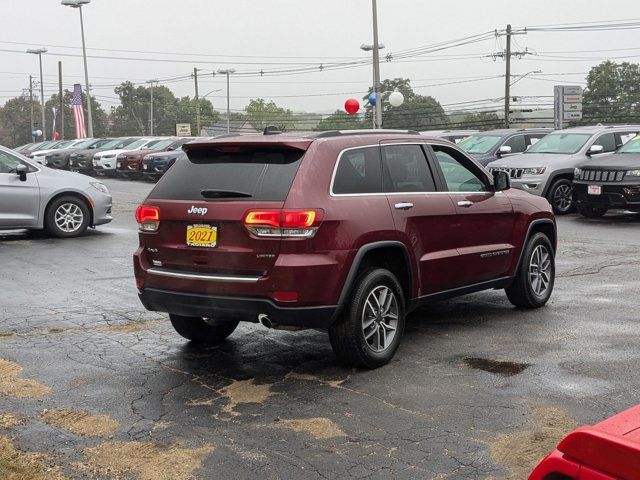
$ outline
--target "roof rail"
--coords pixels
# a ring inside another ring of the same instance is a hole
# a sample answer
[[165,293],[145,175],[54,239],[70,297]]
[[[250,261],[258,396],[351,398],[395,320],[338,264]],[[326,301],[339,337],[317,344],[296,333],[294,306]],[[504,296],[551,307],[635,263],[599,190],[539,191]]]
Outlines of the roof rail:
[[359,130],[336,130],[320,132],[315,138],[326,138],[339,136],[358,135],[385,135],[389,134],[408,135],[420,135],[419,131],[411,130],[380,129],[363,129]]

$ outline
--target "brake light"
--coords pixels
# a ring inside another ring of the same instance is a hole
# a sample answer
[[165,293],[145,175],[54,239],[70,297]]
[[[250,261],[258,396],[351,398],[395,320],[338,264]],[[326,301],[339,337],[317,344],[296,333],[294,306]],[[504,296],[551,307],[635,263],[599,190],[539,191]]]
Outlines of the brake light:
[[154,232],[158,230],[160,222],[160,208],[153,206],[141,205],[136,209],[135,216],[136,220],[139,225],[139,230],[145,232]]
[[298,238],[309,238],[314,236],[323,218],[323,211],[318,209],[308,209],[306,210],[252,210],[245,213],[243,222],[248,230],[253,234],[259,237]]

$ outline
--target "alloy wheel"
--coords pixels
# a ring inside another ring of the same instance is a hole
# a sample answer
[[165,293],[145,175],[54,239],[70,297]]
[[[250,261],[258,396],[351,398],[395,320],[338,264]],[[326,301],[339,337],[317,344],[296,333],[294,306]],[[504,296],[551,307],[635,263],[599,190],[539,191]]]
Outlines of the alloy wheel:
[[564,184],[560,184],[556,189],[553,196],[554,205],[558,211],[562,212],[566,212],[571,208],[573,200],[572,199],[572,189],[570,185]]
[[392,290],[385,286],[378,286],[371,291],[367,297],[362,314],[362,330],[366,343],[371,350],[377,353],[385,351],[392,343],[395,337],[398,325],[398,320],[399,308],[396,296]]
[[549,288],[551,278],[552,258],[546,246],[542,245],[538,245],[534,250],[531,256],[529,267],[529,281],[532,289],[535,294],[540,297],[544,296]]
[[73,203],[64,203],[57,208],[54,216],[56,225],[60,230],[66,233],[72,233],[81,228],[84,220],[84,215],[81,208],[77,205]]

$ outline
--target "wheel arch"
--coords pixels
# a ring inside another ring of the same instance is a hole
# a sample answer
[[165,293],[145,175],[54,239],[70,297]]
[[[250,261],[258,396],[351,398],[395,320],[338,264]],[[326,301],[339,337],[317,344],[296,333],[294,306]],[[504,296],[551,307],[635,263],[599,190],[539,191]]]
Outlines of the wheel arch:
[[48,199],[43,211],[42,222],[42,227],[45,227],[46,218],[50,208],[53,203],[57,200],[63,197],[74,197],[82,201],[86,206],[89,212],[89,221],[88,225],[93,227],[94,223],[94,215],[93,206],[91,200],[81,193],[76,191],[63,191],[57,193]]
[[554,183],[560,179],[566,179],[573,183],[574,176],[573,169],[569,170],[565,169],[563,170],[559,170],[552,175],[546,183],[545,187],[543,191],[542,196],[546,198],[550,190]]
[[529,224],[526,235],[519,254],[518,260],[515,266],[515,272],[517,272],[521,264],[526,247],[531,237],[536,233],[543,233],[548,237],[552,245],[554,258],[557,250],[557,230],[555,222],[549,218],[542,219],[538,219],[534,220]]
[[381,241],[364,245],[358,250],[352,263],[340,296],[337,304],[344,305],[353,288],[355,281],[359,274],[365,269],[378,267],[385,268],[392,272],[401,284],[405,298],[405,303],[407,306],[413,297],[414,279],[414,271],[408,249],[401,241]]

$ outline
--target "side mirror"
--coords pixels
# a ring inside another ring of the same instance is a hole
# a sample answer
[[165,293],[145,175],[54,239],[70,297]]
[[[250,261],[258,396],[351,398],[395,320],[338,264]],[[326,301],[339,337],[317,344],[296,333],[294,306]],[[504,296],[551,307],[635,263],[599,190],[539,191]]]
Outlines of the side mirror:
[[512,153],[512,149],[510,146],[504,145],[500,147],[497,153],[498,156],[507,155]]
[[503,191],[507,190],[511,188],[510,183],[510,177],[508,173],[504,171],[498,170],[494,170],[493,173],[494,187],[494,191],[498,192],[499,191]]
[[589,156],[596,154],[603,153],[604,149],[605,148],[601,145],[598,145],[594,144],[588,149],[587,154]]
[[21,164],[16,167],[16,173],[21,181],[23,182],[27,180],[28,167],[23,164]]
[[174,151],[175,149],[175,147],[169,147],[165,150],[170,151]]

